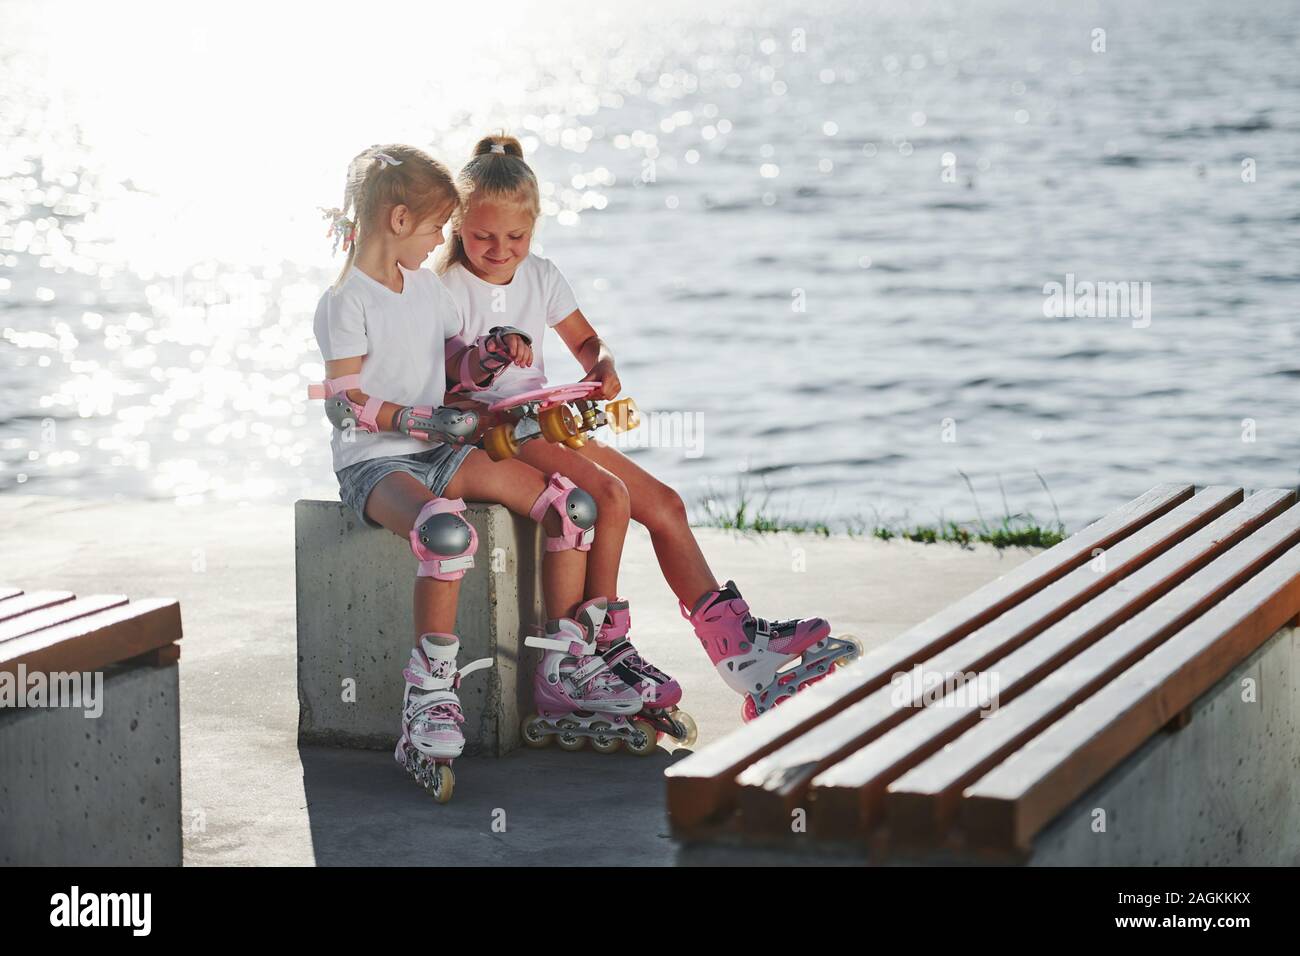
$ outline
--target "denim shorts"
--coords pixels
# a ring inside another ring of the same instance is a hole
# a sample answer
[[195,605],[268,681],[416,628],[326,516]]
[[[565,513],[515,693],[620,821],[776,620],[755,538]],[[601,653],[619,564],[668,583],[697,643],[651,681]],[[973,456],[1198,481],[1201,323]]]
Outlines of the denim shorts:
[[435,496],[441,496],[472,448],[468,445],[438,444],[427,451],[408,455],[380,457],[363,461],[346,467],[336,473],[340,489],[340,498],[366,525],[381,527],[365,515],[365,504],[377,483],[388,475],[401,472],[411,475],[425,485]]

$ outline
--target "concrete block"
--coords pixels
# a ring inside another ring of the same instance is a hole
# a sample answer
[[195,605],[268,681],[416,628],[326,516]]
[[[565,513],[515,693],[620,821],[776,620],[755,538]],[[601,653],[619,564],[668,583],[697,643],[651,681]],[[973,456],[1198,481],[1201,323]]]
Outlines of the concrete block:
[[[399,734],[404,668],[415,640],[412,596],[417,562],[407,541],[388,531],[367,526],[338,501],[299,500],[295,508],[299,721],[299,743],[392,750]],[[542,540],[539,525],[498,505],[468,503],[465,515],[480,539],[474,567],[462,578],[455,630],[462,642],[460,663],[491,656],[496,666],[470,674],[458,691],[465,717],[466,754],[502,755],[520,745],[519,724],[532,706],[531,680],[541,652],[523,646],[523,637],[545,619],[540,576]]]
[[[1054,820],[1036,839],[1030,865],[1111,866],[1300,866],[1300,631],[1290,627],[1280,630],[1194,703],[1183,726],[1160,732]],[[1104,811],[1105,832],[1093,830],[1098,810]]]
[[159,667],[126,664],[103,668],[102,714],[89,718],[84,709],[65,706],[0,710],[0,866],[180,866],[182,862],[182,822],[178,664]]

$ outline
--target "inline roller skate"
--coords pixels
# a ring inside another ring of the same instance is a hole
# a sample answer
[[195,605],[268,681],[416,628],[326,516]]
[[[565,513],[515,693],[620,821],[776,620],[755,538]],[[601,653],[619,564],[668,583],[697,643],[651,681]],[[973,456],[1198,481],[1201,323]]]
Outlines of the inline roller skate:
[[406,682],[403,698],[402,732],[394,753],[395,760],[422,785],[437,802],[445,804],[452,798],[455,780],[450,761],[461,754],[465,741],[460,726],[464,719],[456,689],[465,675],[493,665],[492,658],[483,658],[457,669],[456,659],[460,643],[455,635],[435,632],[423,635],[403,672]]
[[724,682],[735,691],[746,696],[741,717],[746,723],[858,657],[863,649],[858,641],[831,637],[829,623],[819,618],[770,621],[754,617],[733,581],[728,581],[724,588],[704,593],[689,614],[683,602],[680,610],[692,625]]
[[607,604],[607,613],[596,639],[597,650],[621,680],[636,690],[642,699],[643,707],[639,715],[654,726],[660,739],[665,735],[672,737],[683,747],[693,746],[698,736],[696,724],[690,715],[677,707],[683,693],[678,682],[645,660],[627,637],[630,626],[630,610],[627,600],[618,599]]
[[524,643],[546,650],[534,677],[536,712],[525,718],[520,729],[526,745],[541,748],[555,738],[562,750],[578,751],[590,740],[592,748],[600,753],[611,753],[623,746],[637,756],[654,752],[658,738],[654,724],[638,715],[644,705],[640,693],[617,676],[606,659],[596,651],[596,639],[606,614],[606,600],[598,598],[579,607],[577,619],[563,618],[548,622],[544,637],[529,636]]

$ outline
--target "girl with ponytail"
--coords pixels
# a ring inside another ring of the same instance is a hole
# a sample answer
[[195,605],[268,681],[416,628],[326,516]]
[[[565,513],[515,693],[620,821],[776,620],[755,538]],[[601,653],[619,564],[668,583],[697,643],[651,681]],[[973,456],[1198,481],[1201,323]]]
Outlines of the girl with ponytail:
[[[585,598],[607,600],[609,611],[596,646],[606,648],[626,643],[631,620],[627,601],[618,597],[618,568],[629,519],[647,527],[664,577],[725,683],[746,697],[743,713],[747,719],[829,672],[829,659],[850,653],[829,636],[829,623],[819,618],[770,622],[754,617],[732,581],[721,587],[689,526],[681,496],[614,448],[595,439],[576,449],[537,440],[522,445],[518,457],[545,472],[557,472],[575,481],[594,496],[598,506],[597,535],[586,571]],[[622,388],[612,352],[582,312],[567,280],[553,262],[529,251],[540,210],[540,189],[517,138],[503,134],[482,137],[456,180],[464,202],[452,217],[452,234],[439,259],[439,273],[467,321],[462,340],[505,321],[529,334],[530,345],[519,361],[476,398],[486,404],[546,386],[542,346],[547,328],[551,328],[587,372],[582,380],[602,383],[596,398],[613,399]],[[681,697],[680,685],[633,650],[630,663],[647,704],[656,709],[672,708]],[[794,672],[777,670],[810,650]]]

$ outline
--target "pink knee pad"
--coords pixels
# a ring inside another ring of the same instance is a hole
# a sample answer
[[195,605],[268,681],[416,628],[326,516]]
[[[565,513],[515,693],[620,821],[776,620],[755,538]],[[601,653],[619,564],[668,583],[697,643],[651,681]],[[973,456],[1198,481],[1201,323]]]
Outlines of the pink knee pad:
[[561,518],[562,528],[559,536],[546,536],[546,550],[550,552],[574,549],[585,551],[589,549],[595,533],[594,527],[597,511],[595,499],[558,472],[551,475],[547,486],[531,508],[530,515],[535,521],[541,522],[548,507],[554,508]]
[[434,498],[426,503],[418,514],[409,536],[412,550],[420,562],[417,576],[432,577],[439,580],[457,580],[464,576],[466,570],[474,566],[473,556],[478,546],[477,534],[472,526],[459,514],[466,509],[463,499]]

